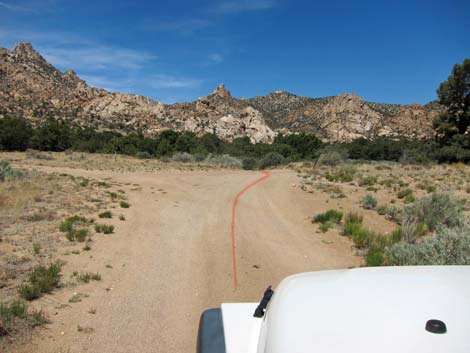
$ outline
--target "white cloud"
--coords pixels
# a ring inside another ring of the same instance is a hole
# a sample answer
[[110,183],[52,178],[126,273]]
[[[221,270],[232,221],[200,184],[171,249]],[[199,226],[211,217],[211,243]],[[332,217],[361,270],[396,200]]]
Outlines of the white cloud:
[[154,75],[150,80],[150,85],[155,88],[193,88],[198,87],[202,84],[202,80],[191,78],[187,78],[177,77],[169,75]]
[[266,10],[271,8],[275,6],[275,2],[272,0],[235,0],[229,1],[231,0],[225,1],[225,0],[218,3],[212,11],[212,12],[224,14],[245,12]]
[[18,5],[10,4],[11,3],[0,2],[0,8],[3,8],[10,11],[19,12],[26,12],[30,13],[35,12],[33,9],[26,7]]
[[142,68],[145,64],[157,58],[145,52],[126,48],[100,45],[87,45],[89,46],[68,47],[40,46],[41,53],[47,60],[53,64],[61,67],[92,70],[98,70],[116,68],[137,70]]
[[221,63],[224,59],[223,55],[219,53],[213,53],[209,55],[209,60],[213,63],[217,64]]

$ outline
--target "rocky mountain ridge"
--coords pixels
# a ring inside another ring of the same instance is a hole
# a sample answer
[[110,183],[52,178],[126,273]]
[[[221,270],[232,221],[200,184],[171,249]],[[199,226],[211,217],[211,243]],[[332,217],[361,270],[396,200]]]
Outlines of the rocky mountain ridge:
[[98,129],[115,130],[123,132],[140,131],[146,135],[152,135],[166,129],[184,130],[202,134],[207,132],[214,133],[224,139],[231,140],[236,137],[248,136],[252,142],[271,142],[277,133],[311,132],[328,141],[349,141],[358,137],[391,136],[401,135],[417,137],[432,136],[432,122],[440,111],[440,107],[434,104],[429,106],[386,104],[367,102],[353,94],[344,94],[332,97],[318,98],[301,97],[284,91],[276,91],[265,96],[243,99],[234,98],[222,83],[212,93],[193,102],[167,105],[139,95],[107,92],[106,90],[90,87],[71,70],[61,72],[48,63],[29,43],[20,43],[12,50],[0,48],[0,116],[15,115],[23,116],[36,125],[49,116],[82,126],[91,125]]

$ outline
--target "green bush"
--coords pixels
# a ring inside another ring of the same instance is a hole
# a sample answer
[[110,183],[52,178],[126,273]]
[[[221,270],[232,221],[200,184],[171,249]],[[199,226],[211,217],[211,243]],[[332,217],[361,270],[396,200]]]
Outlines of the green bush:
[[388,210],[387,206],[385,205],[381,205],[377,206],[376,210],[379,215],[386,215]]
[[397,223],[397,224],[401,224],[402,222],[403,212],[403,208],[395,206],[392,206],[388,208],[386,213],[388,218],[393,221]]
[[337,151],[327,151],[322,153],[318,159],[318,163],[319,165],[328,166],[337,166],[343,163],[345,158]]
[[256,158],[252,157],[247,157],[242,159],[242,168],[245,170],[254,170],[258,168],[258,161]]
[[15,169],[11,167],[8,161],[4,160],[0,160],[0,182],[5,181],[7,181],[23,177],[24,176],[24,172],[18,169]]
[[342,166],[326,174],[325,177],[328,181],[335,182],[352,182],[357,172],[357,168],[353,166]]
[[26,120],[21,118],[8,117],[6,118],[0,119],[0,150],[13,151],[23,151],[27,149],[30,143],[31,136],[33,131],[30,124]]
[[129,203],[125,201],[121,201],[120,203],[120,207],[123,208],[129,208],[130,206],[130,204]]
[[110,234],[113,233],[114,229],[114,227],[113,225],[101,224],[95,224],[95,231],[98,233]]
[[402,199],[411,194],[412,194],[412,190],[408,188],[400,190],[397,194],[397,197],[400,199]]
[[170,160],[173,162],[188,163],[194,163],[195,161],[195,157],[190,154],[186,152],[176,152],[178,153],[174,153]]
[[140,151],[136,153],[136,157],[139,159],[151,159],[153,158],[152,154],[148,153],[150,152],[144,151]]
[[58,287],[60,279],[61,265],[58,263],[53,263],[47,267],[40,265],[35,267],[31,273],[29,274],[27,282],[20,286],[18,290],[19,293],[22,298],[28,300],[32,300],[38,298],[44,294],[51,292],[54,288]]
[[406,197],[404,199],[404,203],[406,204],[413,203],[416,199],[412,192],[411,194],[406,195]]
[[260,162],[260,169],[264,169],[269,167],[273,167],[281,165],[285,163],[285,158],[280,154],[276,152],[270,152],[263,157]]
[[377,182],[377,177],[373,176],[368,176],[361,178],[359,181],[359,186],[372,186],[376,184]]
[[453,227],[462,225],[464,218],[463,207],[460,201],[451,194],[447,193],[435,193],[429,196],[426,196],[404,207],[403,216],[403,223],[412,224],[425,224],[430,231],[434,231],[438,226],[443,225],[449,227]]
[[110,211],[107,211],[103,212],[98,215],[100,219],[101,218],[108,218],[108,219],[112,218],[112,212]]
[[391,246],[386,252],[386,260],[388,265],[403,266],[428,265],[470,265],[470,226],[468,222],[453,228],[445,227],[441,227],[437,229],[433,236],[425,238],[415,244],[411,244],[405,241],[402,241]]
[[42,325],[48,322],[41,311],[29,310],[27,303],[22,300],[17,299],[10,302],[0,302],[0,329],[4,330],[6,334],[9,334],[24,327],[26,325],[30,327],[34,327]]
[[94,273],[87,272],[83,273],[77,274],[77,280],[81,282],[88,283],[93,280],[96,281],[100,281],[101,279],[101,275],[98,273]]
[[371,210],[376,208],[378,202],[376,197],[374,195],[370,194],[366,194],[361,201],[361,205],[364,209]]
[[357,234],[362,228],[362,224],[357,222],[351,221],[345,221],[344,225],[343,226],[343,230],[342,234],[346,236],[353,236],[353,234]]
[[369,267],[383,266],[385,260],[384,249],[376,248],[370,248],[367,252],[366,256],[365,257],[366,265]]
[[231,168],[242,168],[242,162],[240,159],[233,157],[229,155],[214,155],[210,154],[205,158],[204,163],[206,164],[215,165],[220,167]]
[[333,210],[329,210],[325,212],[314,216],[312,222],[317,223],[321,223],[332,222],[336,224],[340,223],[343,216],[343,213],[339,211]]

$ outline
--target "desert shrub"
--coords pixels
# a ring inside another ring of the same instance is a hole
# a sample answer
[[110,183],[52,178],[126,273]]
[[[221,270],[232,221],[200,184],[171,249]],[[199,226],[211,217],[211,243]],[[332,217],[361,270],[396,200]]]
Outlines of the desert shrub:
[[256,158],[252,157],[246,157],[242,159],[242,168],[245,170],[254,170],[258,168],[258,161]]
[[72,230],[75,223],[85,224],[89,222],[88,221],[85,217],[76,215],[67,218],[62,222],[61,223],[59,227],[59,230],[63,232],[67,232]]
[[439,225],[444,225],[450,227],[460,226],[464,220],[463,208],[461,202],[451,194],[447,193],[435,193],[429,196],[426,196],[404,207],[403,223],[412,224],[410,223],[419,224],[421,223],[427,226],[430,231],[434,231]]
[[105,211],[103,212],[98,215],[100,219],[101,218],[108,218],[108,219],[112,218],[112,212],[110,211]]
[[242,168],[242,162],[240,159],[233,157],[229,155],[214,155],[210,154],[205,158],[204,163],[207,164],[214,165],[222,167],[231,168]]
[[79,242],[84,242],[87,238],[89,234],[89,232],[88,228],[80,228],[78,229],[74,229],[66,234],[67,239],[71,241],[73,241],[75,240]]
[[152,154],[148,153],[150,152],[144,151],[140,151],[136,153],[136,157],[139,159],[151,159],[153,158]]
[[[15,331],[15,329],[21,329],[26,325],[30,327],[34,327],[48,323],[48,320],[46,319],[41,311],[29,310],[27,303],[22,300],[17,299],[10,302],[0,302],[0,331],[4,334],[9,335]],[[2,336],[1,332],[0,336]]]
[[400,190],[397,194],[397,197],[400,199],[402,199],[411,194],[412,194],[412,190],[408,188]]
[[364,209],[371,210],[376,208],[378,202],[376,197],[374,195],[370,194],[366,194],[361,201],[361,205]]
[[34,130],[34,132],[31,143],[33,148],[43,151],[65,151],[71,147],[71,135],[72,131],[69,124],[52,119],[48,119],[39,127]]
[[24,299],[28,300],[32,300],[38,298],[44,294],[51,292],[54,288],[58,287],[60,279],[61,265],[58,263],[53,263],[47,267],[40,265],[35,267],[31,273],[29,274],[27,282],[20,286],[18,290],[20,296]]
[[312,221],[315,223],[325,223],[329,221],[339,224],[341,221],[343,214],[342,212],[334,210],[329,210],[325,212],[314,216]]
[[41,249],[41,245],[38,243],[33,243],[33,252],[35,255],[39,255]]
[[130,204],[129,203],[125,201],[121,201],[120,203],[120,207],[123,208],[129,208],[130,206]]
[[403,212],[403,208],[395,206],[392,206],[388,208],[386,213],[388,218],[393,221],[397,223],[397,224],[401,224],[402,222]]
[[368,176],[361,178],[359,181],[359,186],[372,186],[376,184],[377,182],[377,177],[373,176]]
[[343,230],[342,234],[346,236],[351,236],[354,234],[358,233],[362,227],[362,224],[357,222],[351,221],[345,221],[344,225],[343,226]]
[[404,203],[406,204],[413,203],[416,199],[416,198],[413,193],[406,195],[406,197],[404,199]]
[[0,160],[0,181],[6,181],[15,179],[23,177],[26,174],[21,170],[12,168],[7,160]]
[[380,205],[378,206],[377,206],[376,210],[378,214],[382,215],[386,215],[388,210],[387,206],[385,205]]
[[319,228],[322,232],[326,232],[329,229],[334,227],[341,222],[341,221],[343,214],[342,212],[334,210],[328,210],[328,211],[317,215],[313,217],[312,222],[315,223],[320,223],[320,227]]
[[335,182],[352,182],[357,172],[357,168],[353,166],[342,166],[330,172],[330,170],[325,176],[325,177],[328,181]]
[[95,228],[94,226],[96,232],[99,233],[109,234],[113,233],[114,229],[114,227],[113,225],[103,224],[95,224]]
[[339,152],[335,151],[327,151],[323,153],[322,152],[318,159],[318,163],[319,165],[328,166],[337,166],[343,163],[344,162],[344,158]]
[[383,265],[385,260],[384,249],[371,247],[373,248],[368,249],[368,250],[365,257],[366,266],[370,267],[381,266]]
[[425,238],[415,244],[411,244],[405,241],[402,241],[393,245],[386,250],[386,260],[389,265],[407,266],[418,265],[470,265],[470,224],[467,222],[454,228],[444,227],[439,227],[436,231],[433,236]]
[[89,220],[82,216],[75,215],[70,217],[69,217],[62,221],[59,227],[59,230],[65,233],[66,238],[70,241],[75,241],[84,242],[89,234],[88,226],[93,220]]
[[54,160],[54,158],[51,154],[31,149],[27,149],[26,152],[26,157],[29,159],[52,160]]
[[24,151],[29,145],[32,133],[32,129],[31,126],[25,119],[12,117],[7,117],[0,120],[0,149],[10,151]]
[[85,272],[86,273],[81,273],[76,276],[78,281],[86,283],[88,283],[93,280],[95,281],[99,281],[101,280],[101,276],[99,273],[95,273]]
[[260,161],[260,169],[264,169],[269,167],[273,167],[281,165],[285,163],[285,158],[280,154],[276,152],[270,152],[265,155]]
[[187,163],[194,163],[195,161],[195,157],[190,154],[186,152],[176,152],[178,153],[174,153],[170,159],[170,161],[174,162]]

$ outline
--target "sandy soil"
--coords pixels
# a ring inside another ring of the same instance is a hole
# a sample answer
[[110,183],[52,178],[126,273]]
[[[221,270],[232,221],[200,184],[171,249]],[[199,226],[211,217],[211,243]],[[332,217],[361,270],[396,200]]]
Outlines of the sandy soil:
[[[35,331],[30,343],[15,348],[14,352],[94,352],[98,353],[159,352],[194,352],[199,316],[204,309],[219,306],[221,302],[242,301],[259,301],[264,289],[270,284],[277,285],[282,278],[293,273],[323,269],[344,268],[361,265],[361,258],[354,255],[349,239],[330,233],[317,233],[309,218],[313,214],[319,212],[317,197],[292,186],[300,181],[295,172],[289,170],[271,171],[271,177],[244,194],[238,205],[236,234],[239,288],[234,291],[232,268],[230,230],[232,201],[239,190],[262,175],[258,172],[220,170],[192,171],[124,172],[60,168],[60,171],[77,176],[107,179],[125,189],[131,208],[118,210],[126,216],[126,221],[110,220],[116,227],[115,234],[94,237],[92,251],[65,259],[64,277],[74,271],[100,272],[103,280],[75,287],[65,287],[36,301],[35,306],[42,308],[51,320],[51,324]],[[68,301],[76,293],[84,294],[81,302],[69,304]],[[54,166],[37,167],[45,171],[59,171]]]

